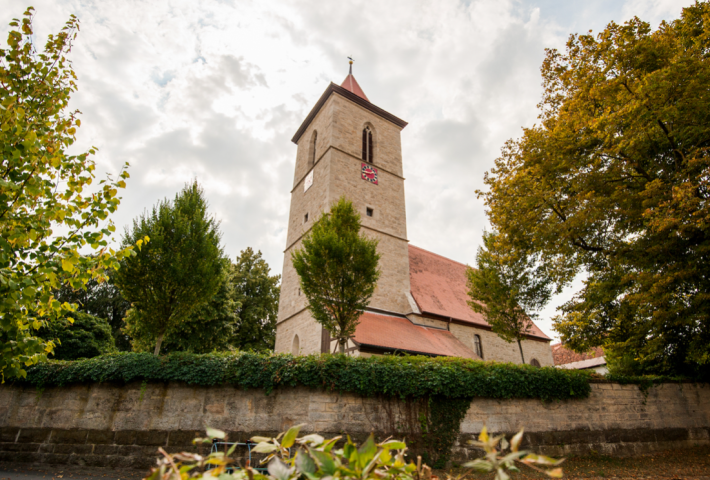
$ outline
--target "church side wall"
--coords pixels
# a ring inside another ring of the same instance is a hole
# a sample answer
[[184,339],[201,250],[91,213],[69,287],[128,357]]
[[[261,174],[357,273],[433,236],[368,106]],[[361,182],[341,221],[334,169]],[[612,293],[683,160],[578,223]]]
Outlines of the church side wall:
[[[196,450],[190,440],[202,434],[205,425],[225,430],[230,441],[244,441],[255,435],[274,435],[296,424],[304,423],[303,433],[317,432],[327,437],[348,434],[361,443],[372,430],[380,441],[391,434],[400,439],[407,434],[394,430],[408,424],[404,416],[411,412],[397,399],[366,398],[303,388],[279,388],[267,396],[263,390],[246,390],[230,387],[196,387],[177,382],[145,385],[137,382],[127,385],[98,384],[48,388],[40,393],[35,388],[0,385],[0,461],[141,468],[145,470],[154,464],[159,446],[171,453]],[[481,455],[465,442],[478,435],[485,424],[492,433],[513,433],[525,426],[524,448],[530,447],[539,453],[560,456],[590,453],[621,455],[710,443],[710,388],[705,384],[665,384],[651,388],[647,397],[635,385],[593,384],[590,398],[562,401],[473,399],[463,422],[453,453],[453,461],[460,462]]]
[[[502,362],[521,363],[520,353],[517,342],[510,343],[506,342],[497,335],[491,331],[452,323],[450,326],[451,333],[475,353],[474,339],[474,335],[480,335],[482,344],[484,360],[490,360]],[[536,341],[532,340],[524,340],[522,344],[525,363],[529,364],[533,358],[537,359],[542,366],[554,366],[551,348],[549,342]]]

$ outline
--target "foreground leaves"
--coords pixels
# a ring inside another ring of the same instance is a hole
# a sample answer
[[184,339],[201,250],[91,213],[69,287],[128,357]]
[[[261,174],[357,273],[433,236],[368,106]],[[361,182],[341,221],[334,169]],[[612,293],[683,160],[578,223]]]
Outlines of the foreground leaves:
[[132,245],[116,252],[107,246],[115,227],[107,218],[119,206],[118,189],[124,188],[128,173],[122,168],[116,181],[109,177],[93,186],[95,165],[91,157],[96,149],[77,155],[67,155],[66,150],[74,143],[80,122],[77,111],[67,112],[70,95],[77,90],[76,77],[68,57],[79,28],[79,20],[72,15],[59,34],[49,36],[43,52],[36,52],[33,41],[33,10],[30,6],[21,20],[15,19],[11,22],[6,47],[0,49],[0,378],[25,377],[27,366],[46,361],[55,344],[37,336],[37,330],[56,321],[75,309],[75,305],[57,300],[53,292],[62,285],[68,285],[73,289],[83,289],[89,280],[106,281],[106,270],[118,268],[118,261],[131,254]]

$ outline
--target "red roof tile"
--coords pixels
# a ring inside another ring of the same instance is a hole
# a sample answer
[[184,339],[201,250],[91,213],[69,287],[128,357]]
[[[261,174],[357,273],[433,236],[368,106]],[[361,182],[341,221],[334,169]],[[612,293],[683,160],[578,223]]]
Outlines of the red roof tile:
[[366,312],[360,317],[360,321],[353,338],[358,344],[414,353],[419,353],[442,356],[451,356],[467,358],[478,358],[475,353],[470,350],[447,330],[425,327],[414,324],[405,318],[378,314],[371,312]]
[[597,347],[585,353],[577,353],[564,346],[561,342],[560,344],[552,345],[553,359],[555,365],[562,365],[605,356],[602,347]]
[[[411,245],[409,245],[409,254],[411,293],[422,313],[427,313],[451,318],[473,324],[488,327],[488,324],[481,314],[475,313],[467,303],[469,299],[466,272],[467,266],[463,264]],[[529,335],[546,340],[551,340],[533,322]]]
[[360,97],[369,102],[369,100],[357,82],[352,74],[349,74],[345,79],[341,85],[344,88]]

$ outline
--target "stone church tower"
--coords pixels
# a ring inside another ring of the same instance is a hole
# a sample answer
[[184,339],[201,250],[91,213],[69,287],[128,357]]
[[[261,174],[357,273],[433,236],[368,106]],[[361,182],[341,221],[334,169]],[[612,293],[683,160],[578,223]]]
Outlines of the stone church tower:
[[[307,300],[300,290],[299,278],[292,265],[291,255],[320,216],[343,195],[351,201],[361,216],[362,234],[377,238],[381,275],[368,308],[361,316],[355,333],[349,341],[347,351],[351,355],[369,355],[406,353],[433,356],[450,356],[520,363],[522,357],[516,345],[506,342],[496,335],[483,317],[468,306],[467,265],[452,260],[409,244],[407,237],[403,167],[400,133],[407,123],[371,103],[354,78],[351,70],[342,85],[330,84],[291,140],[298,145],[282,280],[275,351],[298,355],[332,352],[338,347],[326,331],[312,318],[307,308]],[[526,358],[532,365],[553,365],[550,339],[533,323],[522,345]]]
[[291,253],[301,245],[301,241],[321,214],[342,196],[350,199],[361,216],[363,234],[379,239],[381,277],[370,303],[371,310],[405,315],[411,312],[408,245],[406,225],[405,198],[400,133],[407,123],[371,103],[353,77],[352,70],[340,87],[331,82],[291,140],[298,145],[280,297],[275,351],[299,354],[319,353],[327,350],[330,343],[321,326],[314,321],[307,309],[307,300],[300,290],[298,276],[292,265]]

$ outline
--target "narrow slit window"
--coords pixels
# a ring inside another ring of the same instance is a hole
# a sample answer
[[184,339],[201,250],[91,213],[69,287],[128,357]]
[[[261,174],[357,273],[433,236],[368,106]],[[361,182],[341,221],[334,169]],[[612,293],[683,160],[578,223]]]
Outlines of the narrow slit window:
[[365,127],[362,133],[362,160],[363,160],[369,163],[373,163],[373,137],[372,132],[369,127]]
[[483,355],[481,338],[478,334],[474,335],[475,353],[482,359],[483,359]]
[[366,215],[369,217],[373,217],[374,213],[374,210],[371,208],[367,207],[366,210]]
[[309,215],[307,212],[304,216],[304,223],[308,222],[309,216]]
[[313,132],[313,136],[311,151],[310,167],[314,165],[316,160],[316,154],[317,136],[317,132]]

